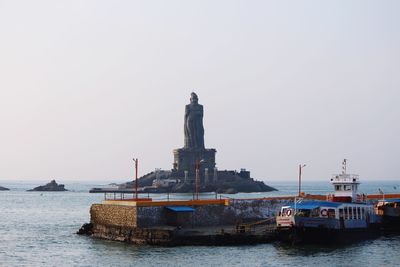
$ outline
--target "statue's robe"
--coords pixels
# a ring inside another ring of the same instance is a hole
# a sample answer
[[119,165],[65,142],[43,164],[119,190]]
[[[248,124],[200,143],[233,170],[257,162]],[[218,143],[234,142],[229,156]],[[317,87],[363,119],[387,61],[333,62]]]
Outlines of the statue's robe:
[[197,103],[192,103],[185,106],[185,120],[184,124],[185,144],[185,148],[190,149],[205,149],[204,142],[204,138],[203,115],[203,106]]

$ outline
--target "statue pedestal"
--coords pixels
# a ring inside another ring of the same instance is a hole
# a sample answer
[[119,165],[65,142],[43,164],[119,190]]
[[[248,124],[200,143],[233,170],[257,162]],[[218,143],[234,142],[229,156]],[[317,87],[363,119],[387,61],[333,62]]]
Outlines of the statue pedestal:
[[216,149],[188,149],[182,148],[173,150],[174,157],[173,170],[179,173],[184,173],[184,171],[187,171],[189,176],[192,180],[195,175],[196,165],[196,160],[200,161],[203,160],[205,161],[199,165],[199,177],[204,177],[204,170],[207,168],[209,172],[213,173],[216,165],[215,160]]

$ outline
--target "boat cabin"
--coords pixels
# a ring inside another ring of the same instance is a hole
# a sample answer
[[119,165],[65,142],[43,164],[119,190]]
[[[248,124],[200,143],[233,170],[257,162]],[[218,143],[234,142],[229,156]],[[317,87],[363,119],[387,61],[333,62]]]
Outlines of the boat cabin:
[[330,180],[331,184],[333,185],[334,193],[328,195],[328,201],[339,202],[365,202],[365,195],[358,194],[358,190],[360,182],[359,181],[359,175],[353,174],[346,174],[347,165],[346,167],[347,161],[343,160],[342,173],[340,174],[334,174]]
[[334,175],[331,179],[331,183],[334,188],[334,193],[329,196],[331,201],[338,202],[360,202],[360,197],[358,194],[358,188],[360,183],[358,175],[350,174],[340,174],[338,175]]
[[277,218],[277,227],[284,227],[300,226],[311,227],[319,227],[323,226],[331,228],[362,228],[367,227],[367,224],[371,222],[371,217],[374,213],[372,205],[368,205],[357,203],[347,203],[323,201],[301,201],[293,203],[292,205],[282,207]]

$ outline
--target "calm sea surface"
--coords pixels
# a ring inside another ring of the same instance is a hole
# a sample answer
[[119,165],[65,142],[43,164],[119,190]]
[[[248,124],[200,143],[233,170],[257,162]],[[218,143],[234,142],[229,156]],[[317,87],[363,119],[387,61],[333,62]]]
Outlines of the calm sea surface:
[[[89,221],[89,208],[92,203],[100,202],[104,196],[87,193],[89,188],[99,186],[95,184],[66,184],[70,192],[25,192],[38,184],[0,182],[0,185],[8,187],[11,191],[0,191],[0,266],[189,266],[346,266],[400,266],[400,236],[387,236],[346,246],[329,247],[307,246],[293,247],[277,243],[248,246],[214,247],[175,247],[169,248],[131,245],[117,242],[105,241],[83,236],[79,236],[75,234],[82,224]],[[361,186],[361,191],[365,193],[377,193],[379,188],[388,193],[400,193],[400,181],[365,181]],[[288,195],[297,193],[296,182],[272,182],[268,183],[281,191],[277,192],[258,194],[244,194],[230,195],[230,197],[257,197],[277,195]],[[330,192],[330,184],[324,181],[322,182],[306,182],[303,186],[305,192],[312,193],[325,193]],[[187,198],[191,195],[175,195],[174,198]],[[161,196],[152,196],[157,198]]]

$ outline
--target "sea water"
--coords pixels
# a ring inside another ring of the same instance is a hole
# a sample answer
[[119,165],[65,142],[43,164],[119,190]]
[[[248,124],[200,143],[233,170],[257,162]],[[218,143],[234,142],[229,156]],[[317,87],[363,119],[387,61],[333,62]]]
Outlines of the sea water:
[[[9,187],[11,191],[0,191],[0,266],[400,266],[400,236],[385,236],[344,246],[290,246],[279,243],[275,243],[245,246],[201,246],[167,247],[139,246],[112,241],[101,240],[75,234],[82,224],[89,221],[89,210],[91,203],[100,203],[104,195],[87,193],[90,187],[99,187],[100,184],[66,183],[66,188],[72,190],[67,192],[25,192],[39,184],[19,182],[0,182],[2,186]],[[297,194],[297,182],[270,182],[269,184],[280,190],[276,192],[226,195],[232,198],[247,198]],[[361,185],[360,191],[364,193],[378,193],[379,188],[386,193],[400,193],[400,181],[364,181]],[[314,194],[327,194],[332,187],[325,181],[304,182],[302,191]],[[192,194],[170,195],[170,198],[190,198]],[[161,199],[167,196],[154,194],[149,197]],[[212,194],[206,194],[202,196],[211,198]]]

